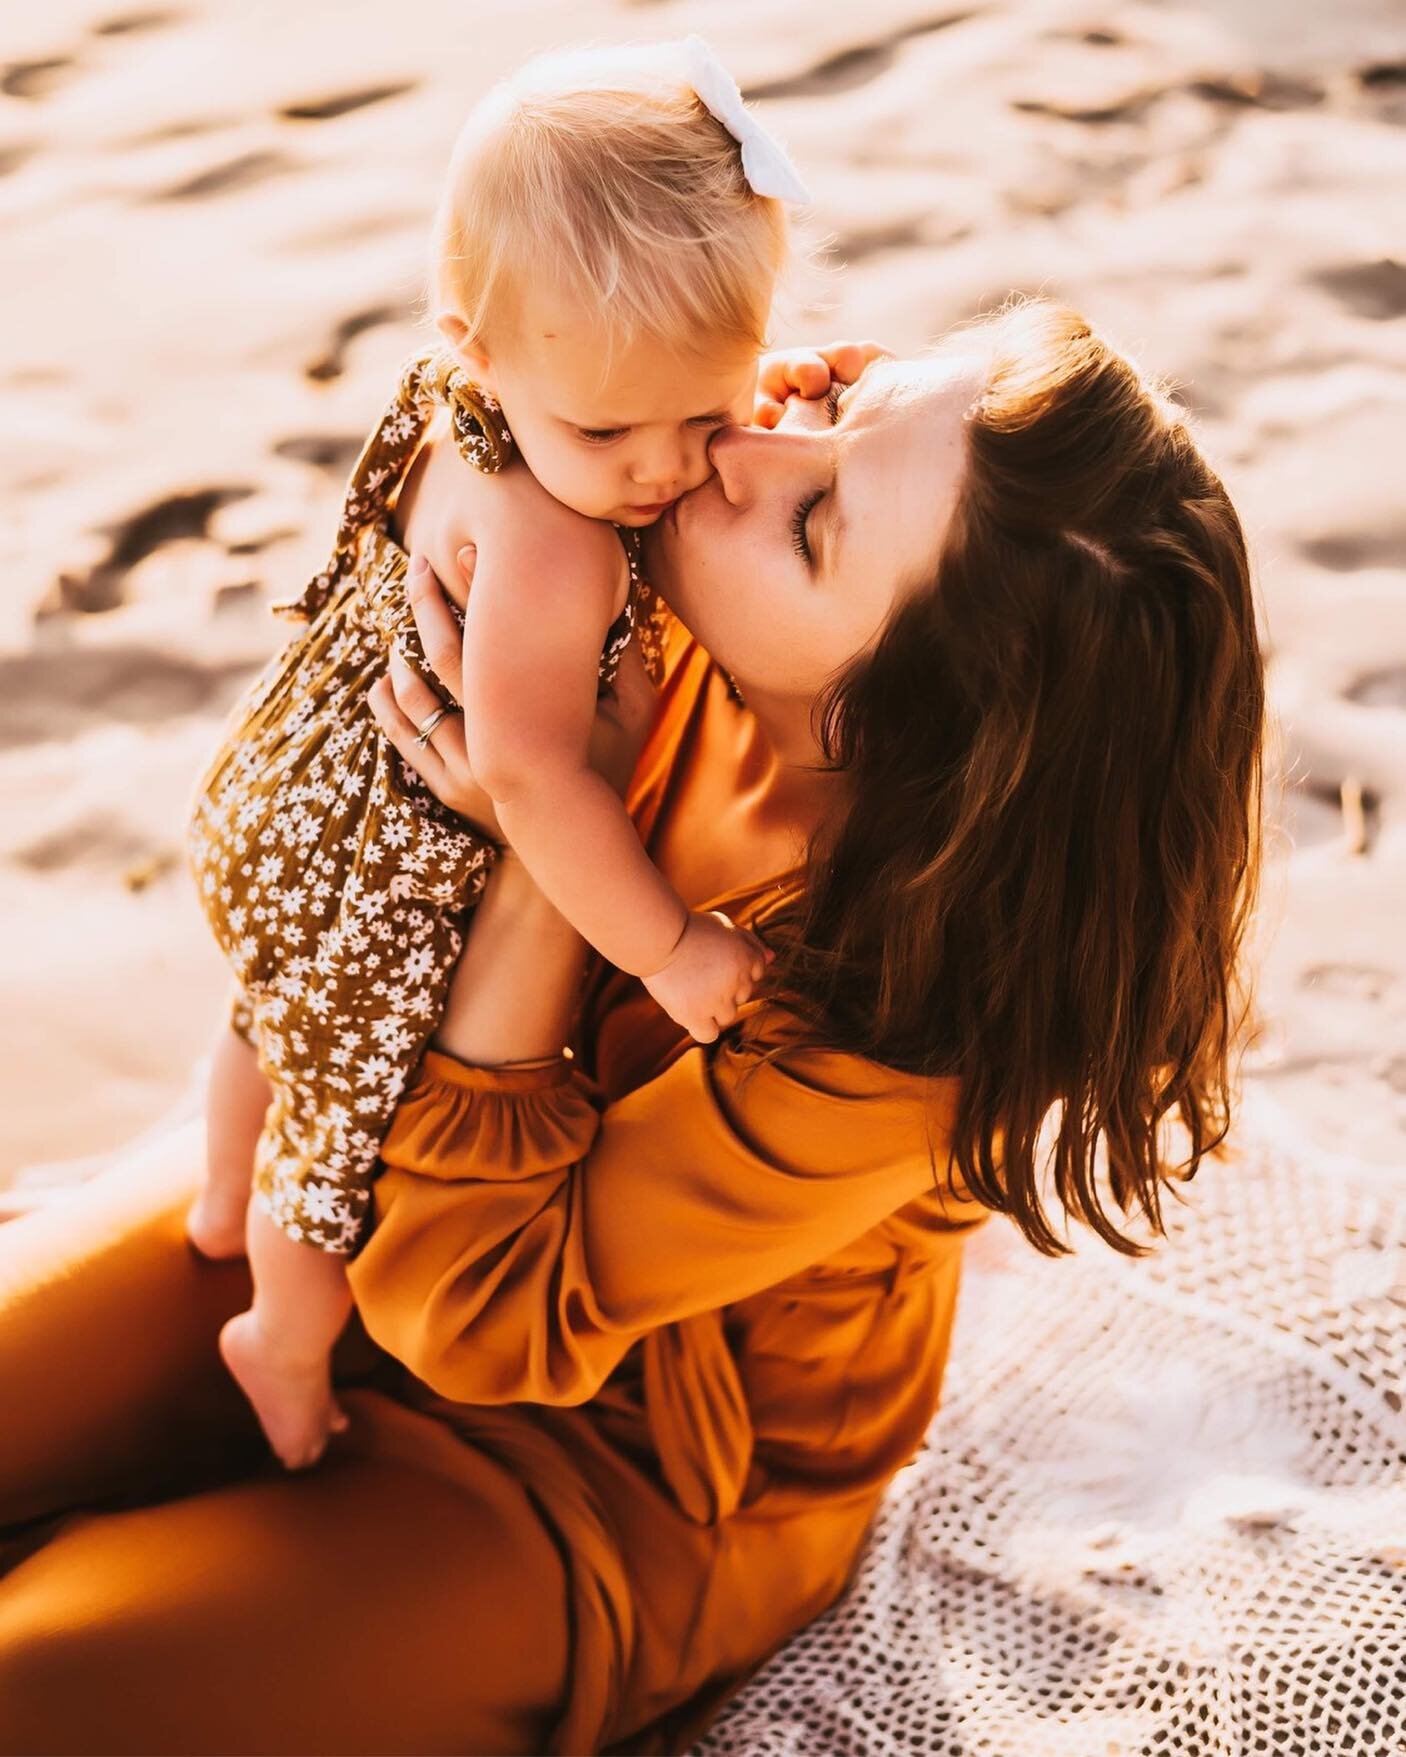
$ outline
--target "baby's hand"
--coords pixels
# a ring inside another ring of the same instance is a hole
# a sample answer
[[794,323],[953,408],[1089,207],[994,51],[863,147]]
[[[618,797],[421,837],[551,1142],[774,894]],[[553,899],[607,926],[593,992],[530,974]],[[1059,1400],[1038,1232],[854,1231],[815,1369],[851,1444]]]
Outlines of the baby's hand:
[[669,962],[661,969],[642,979],[648,991],[670,1016],[700,1042],[710,1042],[735,1021],[738,1011],[766,970],[767,953],[752,933],[736,927],[720,913],[692,913]]
[[889,351],[873,341],[834,343],[820,348],[779,350],[761,357],[752,424],[773,429],[782,417],[787,402],[794,396],[813,401],[826,396],[834,383],[853,384],[873,360],[890,356]]

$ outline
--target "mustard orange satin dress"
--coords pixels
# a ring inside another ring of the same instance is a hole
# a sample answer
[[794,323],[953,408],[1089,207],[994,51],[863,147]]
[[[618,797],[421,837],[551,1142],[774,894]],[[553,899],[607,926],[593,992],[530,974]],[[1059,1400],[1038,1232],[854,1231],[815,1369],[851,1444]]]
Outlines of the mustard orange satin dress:
[[[985,1213],[944,1186],[953,1083],[898,1076],[853,1057],[804,1048],[784,1020],[764,1008],[718,1049],[689,1048],[639,984],[611,972],[590,991],[576,1063],[494,1073],[428,1053],[386,1140],[371,1239],[351,1270],[358,1305],[371,1336],[419,1375],[421,1404],[515,1462],[570,1561],[573,1615],[572,1695],[557,1731],[558,1748],[573,1752],[628,1739],[631,1749],[674,1748],[773,1649],[842,1591],[883,1486],[916,1449],[938,1403],[965,1235]],[[639,768],[631,808],[650,853],[669,872],[669,831],[695,777],[731,761],[755,734],[724,678],[697,647],[677,639],[658,728]],[[779,894],[776,881],[693,902],[753,923]]]
[[[0,1386],[11,1446],[0,1446],[0,1511],[21,1551],[0,1585],[0,1750],[680,1751],[731,1689],[844,1589],[885,1484],[917,1447],[939,1401],[965,1236],[984,1216],[944,1178],[954,1089],[804,1046],[765,1006],[719,1048],[690,1047],[634,980],[600,971],[590,984],[573,1061],[493,1073],[428,1053],[386,1137],[371,1236],[350,1270],[362,1322],[379,1349],[344,1398],[353,1423],[317,1471],[291,1479],[257,1461],[253,1424],[214,1360],[214,1330],[247,1294],[241,1266],[199,1264],[181,1242],[182,1189],[96,1192],[83,1226],[56,1214],[0,1230]],[[681,634],[674,639],[658,724],[638,769],[631,809],[653,856],[690,902],[756,921],[778,893],[774,881],[698,896],[698,839],[736,837],[760,735],[722,676]]]

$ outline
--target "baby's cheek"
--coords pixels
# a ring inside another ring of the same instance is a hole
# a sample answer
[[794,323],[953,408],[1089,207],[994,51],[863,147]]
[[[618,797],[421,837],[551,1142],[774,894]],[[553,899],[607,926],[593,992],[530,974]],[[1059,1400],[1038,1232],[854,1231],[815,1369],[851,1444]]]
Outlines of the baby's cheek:
[[713,472],[705,451],[687,470],[680,493],[687,493],[700,486],[712,476]]

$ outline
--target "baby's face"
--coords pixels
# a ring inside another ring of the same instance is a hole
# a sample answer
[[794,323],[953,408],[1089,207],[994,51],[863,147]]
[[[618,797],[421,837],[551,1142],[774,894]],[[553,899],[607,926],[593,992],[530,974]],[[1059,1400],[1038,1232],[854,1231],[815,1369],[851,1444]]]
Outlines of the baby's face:
[[721,425],[750,423],[758,364],[753,350],[685,358],[648,338],[615,346],[608,361],[601,325],[566,301],[542,292],[526,301],[517,335],[490,357],[468,362],[477,380],[498,398],[519,451],[536,478],[556,499],[590,517],[639,528],[653,523],[677,497],[702,483],[711,473],[707,452],[708,439]]

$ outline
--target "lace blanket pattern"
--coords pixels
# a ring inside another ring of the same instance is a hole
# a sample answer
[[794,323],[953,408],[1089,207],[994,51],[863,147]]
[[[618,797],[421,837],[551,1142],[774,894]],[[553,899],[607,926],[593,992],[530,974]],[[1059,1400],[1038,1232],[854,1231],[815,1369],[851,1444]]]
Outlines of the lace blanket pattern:
[[944,1400],[924,1450],[893,1484],[850,1592],[831,1613],[794,1639],[725,1710],[696,1749],[700,1757],[1166,1757],[1341,1757],[1406,1751],[1406,1184],[1398,1173],[1308,1159],[1278,1125],[1257,1128],[1237,1159],[1205,1167],[1169,1216],[1171,1239],[1142,1262],[1120,1258],[1091,1239],[1062,1262],[1040,1258],[1001,1220],[973,1241]]

